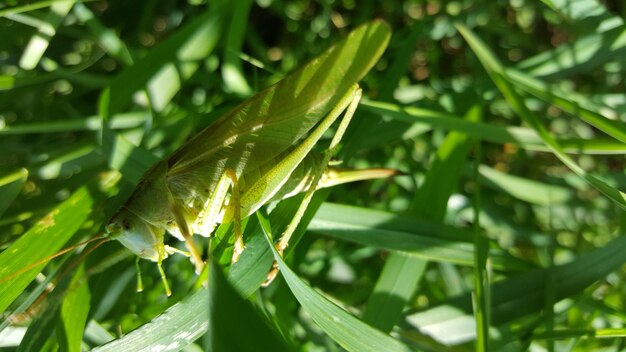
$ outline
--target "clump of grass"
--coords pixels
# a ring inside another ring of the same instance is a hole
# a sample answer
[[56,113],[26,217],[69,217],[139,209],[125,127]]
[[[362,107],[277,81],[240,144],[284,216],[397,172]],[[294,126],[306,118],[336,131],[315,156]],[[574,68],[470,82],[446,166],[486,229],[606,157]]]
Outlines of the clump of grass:
[[[605,350],[622,348],[623,328],[623,275],[624,163],[626,135],[623,90],[624,26],[618,2],[579,1],[516,3],[460,1],[418,3],[408,2],[363,4],[277,1],[193,2],[170,4],[44,1],[23,5],[9,2],[1,9],[0,90],[0,219],[0,305],[4,320],[0,327],[18,338],[0,338],[8,347],[34,351],[57,344],[64,350],[79,350],[82,346],[132,350],[174,341],[170,349],[209,344],[223,350],[236,348],[227,342],[240,339],[239,351],[265,345],[286,350],[360,348],[358,336],[370,334],[390,349],[460,350],[535,349]],[[141,262],[145,292],[135,293],[135,260],[115,242],[105,243],[76,265],[81,254],[68,255],[19,274],[20,285],[6,285],[6,274],[102,231],[102,225],[150,164],[172,152],[188,138],[248,96],[273,83],[332,44],[357,25],[375,17],[384,18],[393,28],[393,39],[382,60],[363,81],[365,96],[338,154],[347,166],[396,168],[405,174],[394,178],[339,187],[318,193],[296,236],[302,238],[281,264],[283,275],[266,289],[247,277],[260,274],[274,260],[265,236],[274,235],[290,221],[297,199],[279,203],[245,222],[247,249],[256,254],[230,267],[226,228],[220,228],[211,246],[215,255],[208,288],[196,287],[193,267],[185,258],[174,256],[164,263],[175,295],[165,298],[156,268]],[[210,311],[208,322],[197,310]]]

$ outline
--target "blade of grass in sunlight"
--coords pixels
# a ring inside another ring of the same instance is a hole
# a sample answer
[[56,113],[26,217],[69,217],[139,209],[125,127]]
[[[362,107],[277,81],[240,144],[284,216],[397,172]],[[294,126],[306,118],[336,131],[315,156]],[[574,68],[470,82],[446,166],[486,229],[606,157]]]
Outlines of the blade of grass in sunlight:
[[242,52],[247,22],[252,1],[250,0],[241,0],[235,8],[227,31],[226,40],[226,44],[224,50],[224,62],[222,66],[222,77],[227,90],[239,95],[244,96],[250,95],[252,91],[242,70],[242,61],[239,54]]
[[80,227],[90,211],[93,201],[86,188],[81,188],[64,202],[42,219],[26,233],[0,254],[0,312],[4,311],[9,305],[26,287],[30,283],[47,263],[36,265],[27,271],[15,276],[15,274],[44,258],[57,252],[72,236]]
[[495,188],[511,195],[521,200],[531,203],[541,205],[551,205],[559,203],[563,203],[574,199],[574,193],[569,189],[559,186],[547,184],[532,180],[526,179],[498,171],[485,165],[481,165],[479,169],[481,180],[489,186]]
[[[622,121],[607,118],[597,111],[602,108],[597,107],[585,97],[570,91],[562,91],[543,82],[518,71],[510,69],[505,69],[506,75],[516,87],[539,98],[548,103],[553,104],[568,113],[580,118],[610,136],[625,144],[626,142],[626,124]],[[613,111],[609,111],[614,118],[619,115]],[[604,107],[605,111],[610,109]]]
[[[402,107],[396,104],[373,101],[365,101],[361,103],[363,108],[382,115],[390,116],[401,121],[414,124],[418,123],[426,125],[430,128],[439,128],[447,130],[456,130],[467,134],[472,137],[486,141],[500,144],[509,143],[514,143],[525,149],[543,151],[551,150],[544,145],[539,135],[533,130],[529,128],[513,126],[500,126],[479,122],[472,122],[447,113],[414,107]],[[596,154],[621,154],[626,153],[626,144],[610,139],[556,139],[567,153]]]
[[57,29],[70,11],[76,1],[74,0],[64,0],[62,1],[56,1],[50,5],[50,11],[46,17],[38,27],[38,31],[31,39],[27,45],[23,53],[19,63],[20,67],[25,70],[32,70],[38,65],[49,45],[50,40],[52,40],[56,33]]
[[588,173],[571,158],[566,154],[562,148],[546,129],[538,118],[527,108],[523,99],[516,92],[513,86],[509,81],[504,70],[501,65],[480,39],[468,29],[464,26],[459,24],[458,28],[481,61],[493,80],[517,114],[537,132],[547,146],[551,149],[555,156],[561,160],[567,167],[594,187],[603,193],[621,207],[626,210],[626,194],[609,185],[600,178],[592,174]]
[[271,237],[271,226],[266,218],[259,213],[256,213],[267,240],[267,244],[271,247],[283,277],[304,309],[325,333],[341,346],[349,351],[412,351],[409,347],[394,339],[388,335],[367,325],[331,302],[300,279],[284,262],[274,247]]
[[[309,230],[339,239],[386,250],[398,250],[427,260],[473,266],[474,250],[472,242],[472,235],[470,231],[430,221],[423,221],[390,213],[363,208],[329,203],[324,203],[311,223]],[[498,249],[492,248],[489,255],[495,270],[516,271],[532,268],[533,265],[510,256]]]
[[59,334],[60,346],[64,351],[73,352],[82,352],[82,347],[83,332],[87,321],[90,305],[90,300],[91,296],[87,282],[86,274],[83,262],[78,269],[69,285],[69,291],[62,304],[60,312],[62,332]]
[[[531,315],[543,308],[546,294],[545,282],[547,273],[546,269],[538,269],[491,284],[491,321],[494,326],[501,326],[525,316]],[[603,247],[582,255],[569,263],[551,268],[554,281],[555,293],[555,301],[574,295],[624,264],[622,258],[626,253],[626,237],[618,237]],[[447,344],[452,344],[471,340],[475,337],[470,294],[465,294],[460,297],[453,298],[443,304],[435,306],[422,312],[410,313],[406,316],[408,322],[423,333],[432,337],[437,340]]]
[[[210,9],[192,21],[174,35],[151,50],[148,55],[136,61],[134,65],[124,70],[114,78],[109,87],[110,91],[110,100],[109,113],[114,114],[122,111],[132,101],[134,93],[142,89],[147,85],[151,101],[157,111],[162,110],[181,87],[181,82],[192,74],[198,68],[198,61],[209,55],[216,45],[221,32],[223,16],[221,9]],[[180,71],[183,77],[178,76]]]

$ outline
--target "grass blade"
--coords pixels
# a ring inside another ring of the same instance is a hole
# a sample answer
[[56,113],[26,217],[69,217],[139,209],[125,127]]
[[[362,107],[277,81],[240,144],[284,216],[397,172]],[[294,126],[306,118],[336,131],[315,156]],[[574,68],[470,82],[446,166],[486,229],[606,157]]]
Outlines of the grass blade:
[[594,175],[589,174],[572,159],[568,156],[557,142],[550,134],[537,117],[527,108],[523,99],[515,90],[513,85],[509,81],[503,68],[496,58],[476,35],[463,25],[458,25],[458,28],[470,45],[483,64],[485,68],[506,99],[519,116],[534,129],[558,159],[559,159],[571,170],[609,198],[623,209],[626,209],[626,194],[611,186]]
[[479,166],[480,181],[490,187],[501,191],[507,193],[516,198],[532,204],[543,205],[551,205],[568,202],[574,200],[575,194],[570,190],[565,187],[547,184],[540,182],[519,177],[498,171],[485,165]]
[[157,347],[161,351],[177,351],[190,344],[204,334],[208,327],[207,315],[197,312],[208,312],[208,289],[202,288],[171,307],[162,314],[155,318],[150,322],[116,340],[102,346],[93,349],[94,352],[141,351],[150,351]]
[[[403,107],[397,104],[367,100],[361,104],[364,109],[402,121],[413,124],[421,123],[435,129],[453,130],[462,132],[474,138],[499,144],[512,143],[529,150],[549,151],[535,131],[529,128],[512,126],[498,126],[486,123],[468,121],[454,115],[442,112],[413,107]],[[621,154],[626,153],[626,144],[610,139],[606,140],[600,139],[556,139],[567,153],[578,154]]]
[[25,70],[32,70],[37,66],[49,45],[50,40],[52,40],[56,33],[56,31],[71,9],[76,1],[74,0],[63,0],[61,1],[56,1],[50,5],[50,11],[38,28],[38,32],[31,38],[24,51],[19,63],[20,67]]
[[65,244],[80,227],[87,217],[91,210],[93,200],[86,188],[81,188],[55,209],[47,215],[9,247],[0,254],[0,312],[4,311],[9,305],[30,283],[46,264],[44,263],[35,266],[25,272],[20,271],[55,253]]
[[394,339],[380,331],[373,328],[351,315],[332,303],[301,280],[284,262],[274,247],[271,238],[271,227],[267,219],[257,212],[258,218],[269,245],[272,249],[275,259],[286,282],[304,309],[326,334],[348,351],[412,351],[409,347]]
[[252,3],[252,0],[245,0],[243,1],[238,1],[237,6],[234,7],[233,13],[229,27],[227,31],[226,44],[224,52],[224,63],[222,67],[222,79],[227,90],[239,95],[245,96],[249,95],[252,91],[242,71],[240,55],[242,51],[245,32],[246,34],[246,24]]
[[[206,351],[239,351],[243,352],[268,351],[287,351],[291,350],[283,339],[279,337],[276,331],[269,326],[267,321],[258,314],[249,303],[242,298],[228,281],[217,265],[213,264],[210,269],[209,280],[209,319],[210,325],[207,332],[207,342]],[[241,338],[244,333],[246,338]]]
[[[493,326],[500,326],[514,321],[522,317],[535,313],[544,308],[546,291],[545,281],[548,274],[548,269],[538,269],[500,281],[491,285],[491,319]],[[574,295],[611,272],[619,268],[623,263],[622,259],[626,252],[626,237],[618,237],[603,247],[582,255],[571,262],[566,264],[550,268],[555,290],[554,302]],[[423,333],[447,345],[456,344],[473,339],[475,335],[472,313],[471,294],[464,294],[425,311],[409,314],[406,318],[409,323]]]
[[21,169],[17,171],[7,175],[0,178],[0,219],[3,214],[8,208],[11,203],[18,195],[27,179],[28,175],[28,171],[25,169]]
[[[471,232],[466,230],[434,222],[417,220],[411,217],[405,217],[391,213],[359,207],[328,203],[324,203],[309,226],[309,230],[339,239],[386,250],[393,250],[402,251],[418,257],[433,261],[463,265],[472,266],[474,259],[474,251]],[[496,270],[517,271],[534,267],[528,263],[510,256],[497,249],[490,249],[490,257]]]
[[70,352],[81,352],[81,346],[90,305],[90,294],[84,265],[81,265],[75,274],[73,279],[69,285],[69,291],[62,303],[60,311],[61,320],[60,327],[62,331],[59,337],[62,350]]
[[[550,104],[553,104],[564,111],[580,118],[610,136],[625,144],[626,142],[626,124],[622,121],[609,119],[598,112],[599,108],[594,106],[592,102],[578,94],[571,91],[562,91],[543,82],[518,71],[510,69],[505,69],[506,77],[510,79],[513,84],[524,91],[537,97]],[[617,112],[613,111],[612,116],[618,116]]]
[[428,261],[424,259],[415,257],[403,252],[392,252],[386,261],[382,271],[370,296],[363,314],[363,321],[382,331],[387,332],[391,331],[396,324],[405,306],[414,294],[417,284],[422,277],[427,265]]
[[151,50],[150,54],[136,61],[134,65],[121,72],[110,84],[110,94],[109,113],[112,115],[123,110],[132,101],[134,93],[148,86],[148,90],[155,110],[160,111],[179,90],[184,77],[179,77],[179,71],[188,77],[197,69],[198,61],[206,57],[215,47],[221,32],[223,14],[221,9],[210,9],[195,19],[174,35]]

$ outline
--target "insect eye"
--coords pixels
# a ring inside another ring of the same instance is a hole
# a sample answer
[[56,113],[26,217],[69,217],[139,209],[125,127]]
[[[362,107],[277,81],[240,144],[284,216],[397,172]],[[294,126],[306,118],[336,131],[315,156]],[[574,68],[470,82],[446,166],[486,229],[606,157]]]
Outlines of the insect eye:
[[131,229],[131,227],[129,223],[125,222],[124,221],[123,225],[122,225],[125,230],[127,230],[127,231]]

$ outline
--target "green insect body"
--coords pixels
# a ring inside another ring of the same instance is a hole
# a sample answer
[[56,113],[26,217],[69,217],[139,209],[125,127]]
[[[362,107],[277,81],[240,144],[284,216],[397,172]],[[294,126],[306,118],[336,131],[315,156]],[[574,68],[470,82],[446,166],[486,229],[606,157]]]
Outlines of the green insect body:
[[[273,199],[281,199],[298,193],[357,179],[390,176],[390,170],[370,170],[359,173],[326,167],[332,151],[322,156],[311,152],[314,146],[345,110],[347,115],[353,112],[360,97],[360,90],[356,84],[376,63],[387,45],[390,35],[387,25],[379,20],[357,28],[343,40],[286,78],[249,99],[192,138],[167,158],[160,161],[145,174],[131,196],[106,225],[107,231],[139,257],[160,263],[171,251],[163,244],[166,230],[186,242],[198,270],[201,266],[201,259],[189,238],[194,234],[209,236],[217,223],[233,222],[237,233],[237,223]],[[243,248],[240,233],[236,242],[235,254],[239,255]]]

